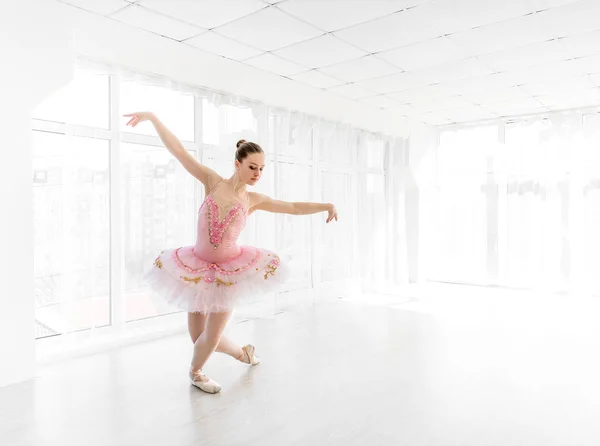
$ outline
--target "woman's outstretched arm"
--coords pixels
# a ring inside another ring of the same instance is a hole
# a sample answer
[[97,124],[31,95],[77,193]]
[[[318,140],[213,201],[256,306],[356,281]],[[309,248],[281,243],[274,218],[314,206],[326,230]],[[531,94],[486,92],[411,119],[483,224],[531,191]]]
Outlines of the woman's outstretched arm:
[[202,164],[189,153],[178,138],[151,112],[135,112],[137,113],[126,114],[123,116],[132,118],[126,124],[134,127],[138,124],[145,121],[150,121],[153,125],[158,135],[165,146],[169,151],[181,164],[188,172],[204,184],[207,189],[211,189],[214,184],[221,180],[221,177],[213,170]]
[[338,216],[334,205],[330,203],[300,202],[288,202],[279,200],[275,200],[265,195],[256,193],[251,193],[251,211],[261,210],[273,213],[282,213],[294,215],[304,215],[313,214],[321,212],[328,212],[327,223],[335,219],[337,222]]

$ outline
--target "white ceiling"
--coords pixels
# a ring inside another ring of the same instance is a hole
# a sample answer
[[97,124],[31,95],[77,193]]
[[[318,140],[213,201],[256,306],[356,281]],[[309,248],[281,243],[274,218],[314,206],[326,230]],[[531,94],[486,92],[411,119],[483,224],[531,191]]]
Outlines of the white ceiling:
[[361,102],[434,125],[441,125],[600,105],[600,0],[58,0],[204,50]]

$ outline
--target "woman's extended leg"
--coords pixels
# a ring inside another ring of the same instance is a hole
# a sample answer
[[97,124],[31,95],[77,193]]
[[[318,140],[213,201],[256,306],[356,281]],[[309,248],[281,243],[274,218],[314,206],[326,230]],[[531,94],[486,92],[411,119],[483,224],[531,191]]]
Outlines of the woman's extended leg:
[[[221,335],[219,342],[215,350],[217,352],[224,353],[236,359],[246,363],[249,363],[248,355],[246,353],[241,347],[223,335]],[[188,327],[190,336],[193,343],[195,344],[198,339],[205,329],[207,321],[208,315],[200,313],[188,313]]]

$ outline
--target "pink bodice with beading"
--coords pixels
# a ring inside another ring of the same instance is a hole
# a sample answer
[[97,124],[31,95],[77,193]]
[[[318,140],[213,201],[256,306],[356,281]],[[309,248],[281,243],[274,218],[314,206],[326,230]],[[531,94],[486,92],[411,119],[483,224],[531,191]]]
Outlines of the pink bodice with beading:
[[232,206],[221,219],[219,211],[219,206],[213,196],[209,194],[204,201],[199,211],[198,218],[197,240],[194,249],[194,254],[201,259],[211,262],[217,263],[229,260],[240,255],[241,249],[237,242],[241,232],[245,226],[247,214],[247,209],[242,203],[238,203]]
[[[209,191],[199,210],[197,228],[197,240],[193,251],[194,255],[208,262],[219,263],[233,259],[241,255],[241,248],[237,243],[240,235],[245,226],[248,213],[249,196],[246,192],[246,200],[222,187],[224,183],[222,179]],[[227,203],[227,207],[221,206],[217,200],[223,203]]]

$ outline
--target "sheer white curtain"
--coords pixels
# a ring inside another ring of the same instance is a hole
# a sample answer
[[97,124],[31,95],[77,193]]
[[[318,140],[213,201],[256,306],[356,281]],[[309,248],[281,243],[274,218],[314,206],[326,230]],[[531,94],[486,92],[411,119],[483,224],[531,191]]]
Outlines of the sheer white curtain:
[[340,220],[329,227],[323,227],[321,218],[313,217],[313,226],[316,231],[316,252],[315,265],[317,280],[324,282],[347,279],[356,279],[353,275],[353,261],[356,261],[355,248],[351,242],[354,226],[353,218],[357,208],[357,203],[352,194],[355,171],[353,165],[356,155],[357,146],[355,130],[347,126],[325,121],[319,121],[314,136],[314,147],[318,173],[317,185],[317,201],[331,202],[335,204],[340,215]]
[[600,221],[600,115],[594,112],[587,113],[572,111],[491,126],[468,128],[443,132],[438,150],[438,212],[439,254],[438,261],[430,266],[430,279],[497,285],[543,290],[599,293],[600,239],[598,228]]
[[571,218],[569,222],[570,258],[569,276],[572,290],[579,291],[596,295],[600,294],[600,238],[600,113],[591,113],[574,117],[581,122],[582,131],[577,133],[578,147],[570,149],[576,152],[576,161],[569,176],[570,190],[578,192],[572,194],[569,204],[569,214]]
[[437,227],[432,245],[436,248],[432,254],[428,277],[433,280],[470,283],[487,283],[487,186],[488,158],[495,147],[497,139],[497,127],[488,127],[461,129],[442,133],[437,155],[437,211],[434,217]]
[[393,248],[389,245],[390,237],[388,224],[388,216],[391,212],[388,208],[388,200],[393,202],[393,197],[390,196],[386,186],[386,175],[387,167],[385,163],[388,159],[385,152],[391,148],[385,139],[366,132],[358,132],[358,164],[360,168],[357,177],[358,186],[357,205],[358,220],[359,224],[357,233],[359,262],[358,263],[362,279],[367,289],[375,290],[384,288],[390,279],[387,264],[389,260],[388,253]]
[[410,236],[407,231],[407,206],[407,190],[413,186],[412,180],[413,176],[408,161],[408,148],[405,140],[397,138],[386,138],[383,165],[385,176],[385,191],[386,195],[385,214],[379,214],[378,218],[385,219],[385,233],[386,233],[384,256],[377,260],[385,266],[385,287],[408,284],[409,276],[408,241]]
[[581,128],[578,120],[553,118],[541,121],[515,123],[506,125],[504,152],[500,164],[504,164],[503,202],[499,209],[504,237],[499,247],[501,259],[500,266],[500,281],[508,286],[555,290],[564,289],[567,285],[569,270],[569,202],[571,195],[577,196],[578,190],[571,190],[570,177],[579,147],[578,134]]

